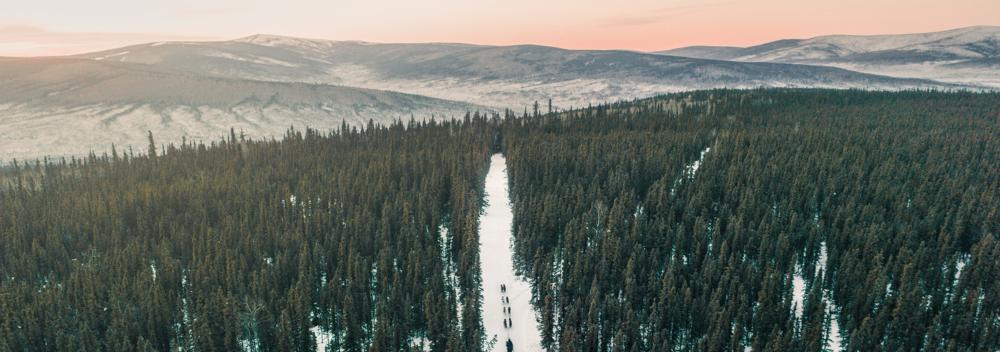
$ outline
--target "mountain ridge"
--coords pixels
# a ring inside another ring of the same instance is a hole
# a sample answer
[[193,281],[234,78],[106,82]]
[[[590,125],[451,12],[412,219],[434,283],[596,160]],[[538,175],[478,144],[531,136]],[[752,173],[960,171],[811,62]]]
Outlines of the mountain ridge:
[[575,50],[531,44],[503,46],[494,46],[452,43],[376,43],[352,41],[331,41],[268,35],[255,35],[228,41],[191,43],[187,42],[144,44],[77,56],[90,59],[107,58],[163,66],[179,70],[204,74],[271,81],[292,81],[333,84],[404,92],[495,107],[520,109],[537,101],[552,99],[557,107],[582,106],[610,101],[638,98],[677,91],[713,88],[798,87],[892,89],[909,88],[952,88],[956,86],[925,80],[911,80],[852,72],[848,70],[778,63],[750,63],[665,56],[626,50]]
[[[816,64],[744,61],[721,57],[705,59],[621,50],[575,50],[532,44],[497,46],[455,43],[379,43],[299,38],[278,35],[258,34],[225,41],[179,41],[146,43],[68,57],[0,58],[0,159],[79,154],[106,149],[110,144],[141,146],[150,130],[167,142],[189,139],[215,139],[235,127],[254,137],[280,136],[290,126],[332,129],[343,123],[360,126],[370,119],[381,122],[412,116],[419,118],[460,115],[468,111],[511,108],[517,111],[550,99],[557,110],[682,91],[717,88],[847,88],[881,90],[920,89],[964,89],[981,87],[960,83],[944,83],[925,78],[902,78],[858,72],[826,63]],[[941,65],[949,70],[975,72],[998,65],[998,59],[986,57]],[[762,53],[795,48],[802,40],[784,40],[753,47]],[[734,55],[746,49],[699,47],[713,55]],[[945,43],[948,35],[934,42]]]
[[995,67],[994,60],[1000,58],[1000,26],[973,26],[942,31],[922,33],[877,35],[829,35],[803,39],[785,39],[747,47],[731,47],[695,46],[655,52],[657,54],[747,62],[793,63],[842,68],[860,72],[898,77],[929,79],[943,82],[1000,88],[1000,67]]

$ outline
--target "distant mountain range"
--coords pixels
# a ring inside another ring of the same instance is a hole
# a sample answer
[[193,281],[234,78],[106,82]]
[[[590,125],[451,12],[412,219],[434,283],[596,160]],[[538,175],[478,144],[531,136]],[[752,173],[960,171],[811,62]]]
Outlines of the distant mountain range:
[[383,44],[256,35],[229,41],[149,43],[71,57],[0,59],[0,159],[29,158],[44,155],[76,155],[109,149],[110,145],[144,147],[146,130],[152,130],[164,143],[186,139],[215,140],[234,127],[254,137],[278,137],[290,126],[328,129],[345,122],[356,125],[371,119],[384,123],[399,118],[456,117],[470,110],[519,109],[550,99],[559,109],[679,91],[710,88],[797,87],[885,89],[975,89],[999,86],[997,27],[975,27],[939,33],[864,37],[835,36],[801,40],[784,40],[750,48],[694,47],[651,53],[628,51],[569,50],[535,45],[501,46],[438,43],[416,44]]
[[895,35],[851,36],[842,35],[824,36],[808,39],[786,39],[750,47],[726,47],[696,46],[656,52],[660,54],[693,58],[747,62],[791,63],[845,68],[855,71],[890,76],[928,79],[964,85],[1000,88],[1000,27],[978,26],[931,33]]
[[570,50],[535,45],[495,46],[432,43],[428,44],[383,44],[305,39],[265,35],[256,35],[231,41],[217,42],[179,42],[144,44],[80,56],[84,58],[149,64],[197,74],[256,80],[334,84],[398,91],[501,108],[522,108],[551,98],[557,106],[565,108],[654,95],[658,93],[719,87],[805,87],[890,89],[943,87],[947,85],[925,80],[902,79],[859,73],[835,68],[785,64],[736,62],[667,56],[627,51]]

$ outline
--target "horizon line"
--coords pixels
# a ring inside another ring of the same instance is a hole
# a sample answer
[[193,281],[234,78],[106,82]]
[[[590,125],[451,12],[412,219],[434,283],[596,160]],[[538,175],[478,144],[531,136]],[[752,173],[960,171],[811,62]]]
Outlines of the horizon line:
[[[49,32],[40,28],[36,28],[50,34],[68,36],[89,35],[115,37],[140,36],[161,37],[165,40],[137,40],[126,43],[112,44],[101,49],[83,49],[69,53],[48,55],[23,55],[4,53],[0,53],[0,58],[32,58],[55,57],[69,57],[120,49],[130,47],[163,43],[215,43],[236,42],[257,37],[270,37],[312,41],[343,43],[355,43],[379,45],[386,44],[412,44],[463,45],[468,46],[499,47],[535,46],[552,48],[570,51],[626,51],[630,52],[652,54],[660,52],[695,47],[717,47],[746,48],[784,40],[806,40],[825,37],[868,37],[914,35],[941,33],[974,29],[995,29],[1000,30],[1000,25],[982,24],[948,28],[939,30],[915,32],[872,33],[860,34],[832,33],[806,37],[779,37],[764,41],[743,45],[702,44],[686,45],[671,48],[651,50],[643,50],[624,47],[616,48],[605,48],[569,47],[533,42],[501,43],[479,42],[442,41],[374,41],[359,39],[344,39],[322,38],[311,36],[299,36],[288,34],[276,34],[263,32],[229,38],[221,37],[165,34],[121,32]],[[0,26],[0,35],[4,28],[15,28],[19,25]],[[11,44],[0,41],[0,49],[5,44]],[[167,39],[175,36],[178,39]],[[258,43],[252,43],[258,45],[263,45]]]

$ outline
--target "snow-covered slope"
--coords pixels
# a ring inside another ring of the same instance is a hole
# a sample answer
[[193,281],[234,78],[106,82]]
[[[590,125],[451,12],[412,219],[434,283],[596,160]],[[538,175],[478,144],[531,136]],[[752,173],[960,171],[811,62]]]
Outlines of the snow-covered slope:
[[658,54],[748,62],[793,63],[839,67],[863,72],[903,77],[924,78],[956,83],[1000,87],[1000,27],[978,26],[938,32],[913,34],[858,36],[840,35],[824,36],[803,40],[789,39],[746,48],[722,47],[692,47],[663,51]]
[[[902,79],[829,67],[755,61],[778,60],[809,56],[790,51],[799,48],[838,44],[838,52],[856,53],[874,48],[953,48],[950,53],[971,59],[939,65],[914,67],[888,66],[884,74],[903,69],[908,76],[937,77],[944,66],[950,73],[983,80],[982,66],[997,67],[995,31],[990,27],[942,35],[894,40],[894,47],[883,43],[885,39],[827,38],[805,46],[804,41],[781,41],[749,49],[730,48],[689,50],[691,56],[723,56],[740,62],[621,51],[567,50],[536,45],[498,46],[440,43],[416,44],[384,44],[257,35],[230,41],[149,43],[68,58],[0,59],[0,159],[31,157],[46,154],[64,155],[106,150],[111,143],[126,145],[144,144],[145,130],[152,130],[165,142],[181,139],[214,139],[235,126],[253,136],[279,136],[289,126],[324,128],[365,121],[449,114],[453,116],[482,106],[519,109],[551,99],[558,109],[692,89],[770,87],[866,88],[881,89],[964,87],[922,79]],[[852,66],[828,60],[824,65]],[[961,50],[954,48],[957,43],[970,43]],[[911,74],[922,69],[925,75]]]
[[386,122],[399,118],[459,117],[468,110],[478,108],[468,104],[399,93],[337,86],[300,83],[270,82],[215,77],[169,70],[159,67],[127,63],[128,53],[101,60],[58,58],[34,59],[0,59],[0,159],[31,158],[47,155],[82,155],[92,150],[102,154],[114,143],[121,149],[131,146],[144,150],[147,131],[152,130],[159,142],[178,142],[182,139],[214,141],[228,134],[231,126],[253,137],[281,136],[290,127],[328,129],[337,128],[341,123],[362,124],[371,119]]
[[894,88],[941,87],[936,82],[897,79],[822,67],[764,63],[740,63],[666,56],[624,51],[567,50],[536,45],[492,46],[439,43],[417,44],[382,44],[348,41],[330,41],[263,35],[256,35],[231,41],[215,42],[186,42],[145,44],[81,56],[87,58],[151,64],[194,73],[272,81],[328,83],[405,92],[498,107],[520,108],[551,98],[556,106],[564,108],[684,90],[723,87],[822,87]]

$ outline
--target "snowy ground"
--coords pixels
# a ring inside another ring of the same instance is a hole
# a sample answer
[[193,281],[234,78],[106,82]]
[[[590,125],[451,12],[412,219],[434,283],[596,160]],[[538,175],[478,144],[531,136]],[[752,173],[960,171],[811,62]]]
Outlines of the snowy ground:
[[[689,164],[685,167],[683,175],[675,180],[672,187],[670,191],[671,196],[675,195],[678,187],[687,179],[692,179],[703,162],[704,162],[706,154],[710,152],[711,147],[707,147],[700,152],[699,159]],[[708,243],[711,245],[711,242]]]
[[327,331],[319,326],[313,326],[310,330],[314,337],[317,352],[326,352],[328,347],[330,343],[333,339],[333,334]]
[[[506,351],[505,344],[508,337],[513,343],[515,351],[542,351],[540,333],[538,329],[536,313],[531,303],[531,289],[529,283],[514,274],[511,231],[513,218],[507,191],[507,178],[505,158],[500,154],[494,154],[491,160],[491,164],[485,183],[486,199],[488,203],[480,222],[480,250],[483,292],[483,301],[482,314],[488,342],[495,337],[496,342],[492,351]],[[504,296],[509,298],[511,310],[509,317],[513,324],[511,329],[504,328],[504,319],[509,316],[502,312],[507,305],[501,301]],[[502,294],[500,290],[501,283],[507,285],[507,294]]]
[[[832,294],[828,289],[824,289],[823,295],[823,299],[826,309],[825,338],[824,351],[839,352],[843,350],[842,341],[842,332],[839,326],[838,317],[840,310],[838,306],[831,300]],[[807,289],[806,281],[803,276],[802,265],[796,265],[792,288],[793,310],[797,324],[801,324],[801,322]],[[826,243],[821,243],[819,256],[815,264],[815,274],[817,277],[823,274],[826,270],[828,258]]]

